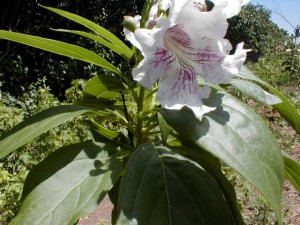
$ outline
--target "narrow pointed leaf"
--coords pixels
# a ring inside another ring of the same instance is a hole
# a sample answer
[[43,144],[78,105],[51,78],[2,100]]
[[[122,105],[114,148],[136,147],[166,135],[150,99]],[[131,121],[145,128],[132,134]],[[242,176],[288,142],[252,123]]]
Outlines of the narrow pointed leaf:
[[231,96],[225,96],[224,94],[212,93],[209,100],[206,104],[217,107],[214,111],[204,115],[202,121],[197,120],[193,113],[189,108],[185,107],[180,110],[170,110],[162,109],[161,112],[168,123],[179,133],[180,137],[190,142],[195,144],[219,158],[242,175],[260,191],[269,202],[276,213],[279,223],[282,224],[281,215],[281,195],[283,187],[284,173],[284,164],[282,155],[275,138],[269,128],[259,116],[246,106]]
[[55,40],[40,37],[24,34],[8,31],[0,30],[0,39],[5,39],[11,41],[13,41],[37,48],[54,53],[68,57],[76,59],[96,65],[102,67],[111,71],[123,77],[124,75],[117,68],[107,61],[95,53],[82,47]]
[[36,114],[29,118],[25,120],[6,133],[1,136],[0,145],[0,158],[2,158],[13,151],[31,141],[35,138],[47,131],[55,127],[68,120],[93,110],[94,109],[83,106],[75,105],[66,105],[64,106],[59,106],[48,109]]
[[131,53],[133,51],[128,47],[118,38],[113,34],[104,28],[93,22],[75,14],[62,10],[50,7],[42,6],[44,8],[62,16],[66,18],[84,26],[92,31],[108,40],[113,43],[117,45],[126,51]]
[[258,85],[252,82],[245,80],[238,79],[234,79],[230,82],[243,93],[257,101],[265,105],[269,105],[268,106],[277,104],[281,103],[281,102],[280,98],[274,95],[269,93],[264,90]]
[[118,179],[122,168],[122,163],[118,153],[116,153],[114,147],[101,143],[94,144],[91,140],[83,143],[68,146],[60,149],[49,155],[50,156],[36,166],[29,174],[26,180],[23,192],[23,202],[20,210],[17,216],[11,222],[12,225],[22,225],[26,224],[35,225],[72,225],[80,218],[92,212],[99,204]]
[[285,167],[285,176],[296,189],[300,194],[300,163],[295,160],[286,153],[282,155],[284,155]]
[[128,61],[132,58],[133,53],[134,52],[125,50],[119,46],[99,36],[94,35],[86,32],[80,31],[71,30],[61,29],[53,29],[54,31],[70,33],[82,36],[88,38],[97,42],[107,47],[113,51],[121,56]]
[[160,129],[160,130],[162,141],[165,144],[167,141],[168,137],[171,130],[170,126],[167,123],[163,117],[160,113],[157,114],[158,118],[158,121]]
[[208,225],[215,225],[230,224],[226,206],[222,193],[214,179],[201,167],[191,160],[169,150],[163,147],[155,147],[150,144],[144,144],[137,149],[132,155],[127,165],[123,179],[121,184],[117,210],[118,215],[116,224],[124,225],[131,224],[156,225],[160,224],[179,225],[203,224]]

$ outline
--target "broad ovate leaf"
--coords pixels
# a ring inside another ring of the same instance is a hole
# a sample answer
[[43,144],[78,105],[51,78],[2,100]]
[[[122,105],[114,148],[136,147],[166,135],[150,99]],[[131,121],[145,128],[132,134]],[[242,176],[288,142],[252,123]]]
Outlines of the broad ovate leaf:
[[244,223],[237,200],[235,192],[233,185],[229,182],[223,173],[220,160],[206,151],[195,145],[187,145],[187,143],[182,144],[174,141],[167,143],[172,145],[171,149],[183,154],[187,156],[200,165],[209,173],[211,174],[213,178],[217,181],[222,191],[227,204],[230,209],[230,215],[232,224],[239,225],[245,225],[245,221]]
[[284,173],[284,164],[282,155],[275,138],[267,125],[258,115],[245,105],[233,97],[220,93],[212,93],[206,104],[210,106],[216,106],[215,110],[206,114],[201,121],[195,118],[191,110],[187,107],[180,110],[173,110],[161,109],[160,111],[166,120],[178,133],[181,138],[191,143],[195,144],[214,155],[241,174],[261,192],[273,208],[277,216],[279,224],[282,224],[281,213],[281,196],[283,187]]
[[193,224],[218,225],[229,224],[229,217],[224,198],[220,188],[215,180],[198,164],[187,158],[164,147],[155,147],[148,142],[138,148],[131,156],[126,167],[124,176],[121,183],[117,209],[117,220],[116,224],[123,225],[139,225],[137,224],[150,225],[166,224],[175,225],[189,225]]
[[15,225],[22,225],[26,224],[35,225],[72,225],[80,218],[90,213],[96,208],[113,185],[119,178],[122,168],[122,163],[120,155],[116,151],[115,147],[104,144],[89,141],[64,147],[56,151],[35,167],[29,174],[26,180],[23,192],[23,200],[20,211],[10,224]]

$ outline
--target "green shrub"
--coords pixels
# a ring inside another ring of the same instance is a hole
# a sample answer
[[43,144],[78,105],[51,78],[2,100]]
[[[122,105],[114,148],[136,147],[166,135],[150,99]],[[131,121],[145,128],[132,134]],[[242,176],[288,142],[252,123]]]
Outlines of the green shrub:
[[[63,124],[45,133],[19,150],[0,160],[0,165],[1,169],[0,176],[0,225],[8,223],[15,215],[19,208],[20,204],[22,190],[27,174],[32,167],[47,156],[51,152],[63,146],[83,141],[87,138],[84,127],[81,124],[81,117]],[[16,99],[7,94],[2,94],[2,98],[0,102],[0,135],[22,121],[27,117],[48,108],[62,104],[51,94],[49,89],[45,84],[45,80],[41,80],[36,84],[32,84],[29,89],[30,91],[18,99]],[[80,96],[80,92],[74,81],[74,86],[67,91],[68,101],[73,101],[76,97]],[[74,127],[78,127],[78,129],[74,129]]]

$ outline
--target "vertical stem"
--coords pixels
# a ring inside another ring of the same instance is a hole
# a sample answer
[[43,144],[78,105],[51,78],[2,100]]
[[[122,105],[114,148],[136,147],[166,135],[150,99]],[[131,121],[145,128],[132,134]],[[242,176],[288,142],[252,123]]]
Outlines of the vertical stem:
[[138,101],[137,106],[137,125],[136,129],[137,137],[137,146],[143,143],[143,130],[142,132],[143,126],[143,117],[142,112],[143,114],[144,100],[145,88],[141,86],[140,87],[140,92]]
[[[124,108],[124,113],[125,117],[129,124],[129,116],[126,104],[125,99],[124,93],[121,94]],[[131,131],[127,128],[128,136],[128,137],[130,141],[131,146],[134,147],[133,135]]]

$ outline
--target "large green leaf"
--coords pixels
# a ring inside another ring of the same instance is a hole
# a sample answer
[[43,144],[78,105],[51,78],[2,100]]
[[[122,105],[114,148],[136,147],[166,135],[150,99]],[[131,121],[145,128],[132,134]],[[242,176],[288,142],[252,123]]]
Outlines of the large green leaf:
[[281,99],[282,103],[278,104],[277,104],[273,106],[290,125],[295,129],[298,134],[300,134],[300,115],[295,106],[278,90],[266,82],[262,80],[257,77],[250,71],[245,67],[243,67],[239,75],[238,76],[242,78],[250,80],[255,81],[264,86],[267,88]]
[[224,195],[225,200],[228,205],[232,222],[232,224],[239,225],[245,225],[238,205],[236,196],[235,191],[231,183],[227,179],[223,173],[222,173],[220,160],[206,151],[202,149],[195,145],[189,145],[186,143],[183,145],[177,143],[171,149],[176,151],[187,156],[196,162],[204,168],[207,172],[211,174],[218,183]]
[[109,41],[117,45],[125,51],[131,54],[133,54],[132,50],[126,45],[118,38],[113,34],[104,28],[97,24],[93,22],[75,14],[69,12],[54,8],[51,7],[41,6],[66,18],[84,26],[97,34],[103,37]]
[[113,185],[119,178],[122,168],[122,163],[119,153],[115,152],[115,147],[99,143],[95,144],[91,140],[83,143],[67,146],[56,151],[34,168],[29,174],[26,180],[23,192],[23,202],[20,210],[16,217],[11,222],[12,225],[22,225],[26,224],[31,225],[72,225],[81,217],[90,213],[96,208]]
[[212,93],[206,105],[218,107],[213,111],[204,115],[202,121],[197,120],[190,108],[185,107],[180,110],[172,110],[162,109],[161,112],[168,123],[179,133],[180,137],[189,142],[194,143],[209,152],[216,156],[240,173],[260,191],[270,203],[277,215],[279,223],[281,225],[281,195],[283,186],[284,174],[284,164],[282,155],[275,138],[266,123],[255,113],[245,105],[233,97],[218,93]]
[[284,153],[283,156],[284,156],[285,166],[285,176],[296,189],[300,192],[300,163],[295,160],[290,156],[286,153]]
[[24,34],[8,31],[0,30],[0,39],[4,39],[8,40],[13,41],[44,50],[61,55],[72,58],[84,61],[102,67],[111,71],[123,77],[125,76],[113,65],[95,53],[79,46],[70,44],[63,42],[55,40],[40,37]]
[[87,81],[84,90],[84,97],[87,98],[93,97],[94,98],[114,99],[115,98],[121,94],[121,92],[125,90],[125,87],[121,80],[117,78],[109,75],[100,75],[95,77],[94,77]]
[[127,164],[121,185],[117,209],[118,214],[117,219],[117,224],[124,225],[128,224],[153,225],[164,224],[177,225],[188,225],[195,224],[216,225],[229,224],[229,217],[225,202],[221,191],[214,179],[201,167],[197,164],[189,159],[171,151],[163,147],[155,147],[150,144],[144,144],[137,149],[132,155]]
[[8,132],[1,136],[0,145],[0,158],[4,157],[8,154],[32,140],[47,131],[55,127],[69,119],[76,117],[87,112],[91,111],[93,109],[84,106],[74,105],[67,105],[63,106],[59,106],[51,108],[36,114],[22,122],[16,126]]

